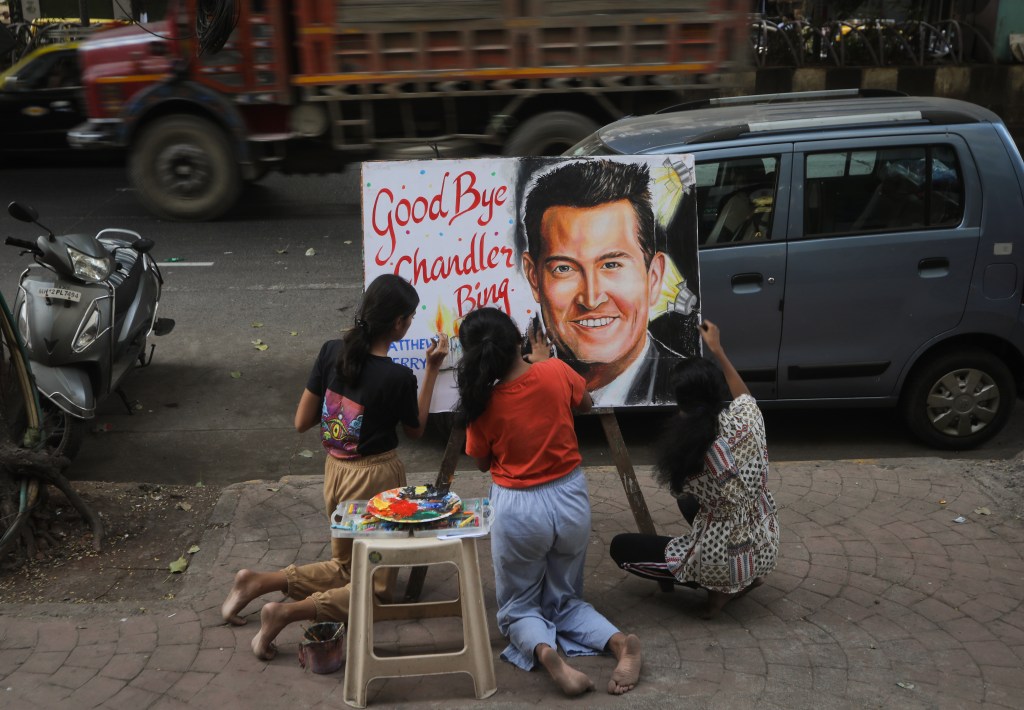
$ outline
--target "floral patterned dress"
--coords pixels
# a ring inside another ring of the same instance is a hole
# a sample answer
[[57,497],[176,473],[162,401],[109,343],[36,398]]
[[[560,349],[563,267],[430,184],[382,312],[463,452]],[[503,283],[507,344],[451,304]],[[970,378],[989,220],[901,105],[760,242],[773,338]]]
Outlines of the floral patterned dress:
[[725,593],[735,593],[747,587],[757,577],[766,575],[775,568],[779,539],[779,530],[776,505],[767,487],[768,460],[763,417],[752,396],[745,394],[736,398],[719,416],[720,437],[713,443],[705,457],[703,472],[685,483],[682,493],[695,496],[700,505],[690,534],[672,539],[665,548],[667,567],[681,583],[697,583],[705,588]]

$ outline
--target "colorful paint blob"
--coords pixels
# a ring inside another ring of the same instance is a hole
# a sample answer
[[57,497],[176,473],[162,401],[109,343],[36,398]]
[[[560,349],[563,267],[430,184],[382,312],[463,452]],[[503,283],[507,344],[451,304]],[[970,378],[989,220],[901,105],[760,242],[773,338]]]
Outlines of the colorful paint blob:
[[454,493],[437,491],[429,486],[406,486],[382,492],[373,497],[367,505],[367,512],[382,520],[403,523],[422,523],[446,518],[461,509],[461,499]]

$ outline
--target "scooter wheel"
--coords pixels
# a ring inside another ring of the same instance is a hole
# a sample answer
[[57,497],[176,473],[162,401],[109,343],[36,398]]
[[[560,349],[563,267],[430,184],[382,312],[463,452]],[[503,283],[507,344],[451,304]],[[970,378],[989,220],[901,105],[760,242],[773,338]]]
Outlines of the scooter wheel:
[[[51,454],[72,459],[78,454],[87,427],[86,422],[70,415],[45,398],[40,397],[40,406],[42,411],[41,432],[44,447]],[[16,441],[21,441],[27,424],[27,418],[23,403],[12,418]]]

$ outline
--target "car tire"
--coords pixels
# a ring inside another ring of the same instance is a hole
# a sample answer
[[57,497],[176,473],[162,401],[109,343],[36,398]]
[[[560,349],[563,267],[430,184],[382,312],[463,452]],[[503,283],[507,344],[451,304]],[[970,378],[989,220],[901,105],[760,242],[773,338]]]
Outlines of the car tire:
[[146,126],[131,152],[129,167],[131,180],[145,206],[157,216],[176,221],[202,221],[216,219],[235,204],[242,187],[240,170],[225,133],[214,122],[195,116],[181,115],[161,118]]
[[533,116],[514,129],[503,147],[503,154],[508,157],[529,156],[558,156],[599,128],[598,124],[588,117],[573,112],[561,111],[552,111]]
[[930,359],[917,368],[906,385],[902,402],[903,415],[912,432],[920,439],[934,448],[954,450],[970,449],[979,445],[997,434],[1009,420],[1016,398],[1015,380],[1008,366],[994,354],[976,347],[942,353]]

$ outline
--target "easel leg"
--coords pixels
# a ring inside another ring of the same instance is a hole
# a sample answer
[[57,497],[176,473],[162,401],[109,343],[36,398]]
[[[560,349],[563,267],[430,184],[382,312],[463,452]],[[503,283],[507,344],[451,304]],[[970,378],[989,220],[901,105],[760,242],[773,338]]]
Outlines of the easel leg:
[[[458,460],[464,450],[466,433],[464,427],[457,423],[452,429],[435,483],[438,487],[450,484],[453,479]],[[418,601],[421,594],[428,566],[417,566],[412,569],[407,585],[404,599],[406,603]]]
[[[614,411],[598,411],[602,426],[610,447],[611,453],[632,511],[639,533],[655,535],[656,531],[644,498],[635,476],[634,470],[623,438]],[[659,587],[664,592],[673,591],[674,585],[667,581],[659,581]]]
[[605,435],[609,443],[612,456],[629,503],[639,532],[654,535],[656,531],[644,498],[636,479],[634,470],[614,412],[609,410],[598,412]]

